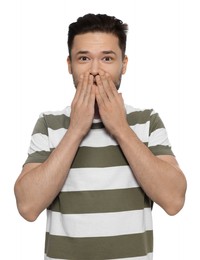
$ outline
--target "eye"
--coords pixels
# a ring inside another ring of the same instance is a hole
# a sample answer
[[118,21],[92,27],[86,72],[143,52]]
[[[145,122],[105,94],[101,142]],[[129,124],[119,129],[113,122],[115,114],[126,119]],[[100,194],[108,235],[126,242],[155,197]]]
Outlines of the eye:
[[109,56],[107,56],[103,58],[103,61],[108,62],[112,62],[113,61],[113,57]]
[[78,59],[79,61],[84,62],[89,61],[89,58],[86,56],[80,56]]

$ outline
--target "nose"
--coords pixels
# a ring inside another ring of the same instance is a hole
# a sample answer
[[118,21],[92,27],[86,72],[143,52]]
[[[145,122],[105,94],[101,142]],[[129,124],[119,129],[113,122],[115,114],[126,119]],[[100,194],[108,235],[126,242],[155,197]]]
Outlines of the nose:
[[99,74],[99,61],[96,59],[94,59],[91,64],[90,75],[91,73],[94,77],[95,76]]

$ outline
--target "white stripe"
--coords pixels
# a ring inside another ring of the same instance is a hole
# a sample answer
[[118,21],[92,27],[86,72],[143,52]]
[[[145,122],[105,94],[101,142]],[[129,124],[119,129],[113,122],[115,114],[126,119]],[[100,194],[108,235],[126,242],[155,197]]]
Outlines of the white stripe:
[[49,137],[50,147],[50,148],[54,148],[57,147],[60,142],[64,136],[67,130],[65,128],[61,128],[56,130],[54,130],[50,128],[48,128]]
[[[64,114],[69,117],[71,113],[71,108],[72,107],[68,106],[66,107],[62,110],[56,111],[46,111],[40,114],[41,118],[42,117],[45,115],[62,115]],[[138,112],[142,111],[141,112],[146,110],[147,109],[135,108],[133,106],[125,104],[125,109],[127,114],[134,112]],[[94,122],[98,122],[101,120],[97,119],[94,119],[93,123]],[[153,111],[152,111],[151,115],[155,114],[157,112]]]
[[[112,146],[116,146],[117,144],[116,140],[110,135],[108,133],[105,129],[91,129],[87,136],[84,138],[80,145],[80,147],[86,146],[91,147],[101,147]],[[57,129],[59,130],[54,130],[50,128],[48,128],[50,144],[50,148],[56,148],[59,143],[63,137],[67,130],[63,128]],[[143,142],[148,142],[149,122],[148,122],[144,124],[139,124],[132,126],[131,125],[132,130],[136,133],[139,139]]]
[[[62,115],[64,114],[69,117],[71,113],[71,108],[72,107],[68,106],[66,107],[62,110],[56,111],[46,111],[40,114],[40,117],[43,117],[45,115]],[[145,111],[145,109],[135,108],[130,105],[125,104],[125,109],[127,114],[138,111]],[[100,120],[98,119],[94,119],[93,123],[94,122],[100,122]],[[154,114],[153,111],[152,114]]]
[[47,232],[48,232],[52,235],[72,237],[95,237],[116,236],[130,234],[142,233],[148,230],[152,230],[152,225],[151,208],[146,208],[143,210],[139,210],[120,212],[109,213],[75,214],[62,214],[58,212],[53,212],[48,210]]
[[37,151],[50,151],[49,145],[49,141],[48,136],[47,136],[43,134],[37,133],[32,136],[31,141],[30,147],[28,153],[31,154]]
[[[40,114],[40,117],[43,117],[45,115],[65,115],[69,117],[71,113],[71,108],[72,107],[68,106],[66,107],[62,110],[56,111],[46,111]],[[133,106],[125,104],[125,109],[127,114],[129,114],[133,112],[142,112],[146,110],[147,109],[135,108]],[[94,119],[93,123],[94,122],[100,122],[100,120],[98,119]],[[157,113],[153,110],[152,109],[151,115],[155,114]]]
[[[60,142],[65,134],[67,130],[65,128],[61,128],[56,130],[49,128],[48,129],[49,136],[39,133],[33,135],[31,141],[30,149],[29,150],[29,154],[30,154],[36,151],[50,151],[50,148],[54,148],[57,147]],[[98,147],[114,146],[118,145],[114,138],[110,135],[109,135],[105,129],[91,129],[87,136],[84,139],[80,145],[80,147],[86,146],[91,147]],[[144,124],[139,124],[132,126],[131,127],[131,128],[142,142],[148,142],[148,136],[149,122],[148,122]]]
[[[113,136],[108,135],[105,129],[91,129],[87,136],[84,139],[80,145],[80,147],[86,146],[91,147],[102,147],[112,145],[117,145],[116,141],[111,137]],[[50,143],[50,147],[53,148],[57,147],[57,146],[63,137],[67,130],[63,128],[62,128],[55,130],[48,128]]]
[[[65,128],[61,128],[56,130],[49,128],[48,129],[49,136],[39,133],[35,134],[32,136],[31,145],[29,150],[29,154],[30,154],[36,151],[50,151],[50,148],[54,148],[57,147],[60,142],[65,134],[67,130]],[[105,129],[91,129],[89,133],[84,139],[80,145],[80,147],[86,146],[91,147],[98,147],[114,146],[118,145],[114,138],[107,133]],[[142,142],[148,142],[148,136],[149,122],[148,122],[144,124],[139,124],[132,126],[131,127],[131,128]]]
[[149,126],[150,122],[148,120],[146,123],[142,124],[137,124],[133,126],[130,126],[131,128],[135,133],[139,139],[143,142],[148,142],[149,136]]
[[[87,136],[84,138],[80,145],[80,147],[86,146],[91,147],[103,147],[111,145],[117,145],[117,144],[114,138],[107,133],[105,129],[91,129]],[[55,148],[59,143],[63,137],[67,130],[63,128],[56,130],[54,130],[50,128],[48,128],[49,136],[49,138],[51,142],[51,148]]]
[[66,181],[62,189],[62,191],[72,191],[95,190],[102,190],[119,189],[137,187],[139,186],[129,166],[118,166],[120,167],[97,168],[79,168],[71,169],[69,173]]
[[117,143],[113,137],[107,132],[105,128],[101,129],[91,129],[87,135],[82,141],[80,146],[98,147],[113,146],[111,145],[116,146],[117,144]]
[[[135,257],[121,258],[117,258],[116,260],[153,260],[153,254],[151,253],[147,254],[149,255],[139,257]],[[52,258],[51,258],[45,255],[45,256],[44,260],[62,260],[64,259]],[[112,258],[112,260],[115,260],[115,259]],[[70,259],[66,259],[64,260],[68,260]],[[109,260],[108,258],[107,260]]]
[[170,147],[170,143],[168,139],[167,133],[165,128],[161,128],[159,129],[158,129],[151,133],[150,137],[149,138],[149,143],[148,145],[149,147],[159,145],[167,145],[165,146],[169,145]]

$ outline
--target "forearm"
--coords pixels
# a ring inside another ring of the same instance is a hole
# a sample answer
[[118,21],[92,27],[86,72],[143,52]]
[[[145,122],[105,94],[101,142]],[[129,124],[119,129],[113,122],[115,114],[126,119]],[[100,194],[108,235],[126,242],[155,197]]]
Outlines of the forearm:
[[78,148],[81,141],[81,138],[77,135],[68,131],[63,138],[60,143],[51,154],[47,160],[43,163],[36,167],[30,170],[24,172],[18,179],[15,185],[15,193],[17,201],[18,208],[23,217],[31,221],[35,220],[40,213],[46,208],[47,208],[61,190],[64,183],[66,179],[73,160]]
[[135,177],[142,188],[145,192],[151,199],[162,207],[168,214],[172,215],[177,213],[182,207],[184,202],[184,198],[186,187],[186,183],[185,178],[183,174],[178,165],[175,165],[176,160],[172,158],[172,162],[170,157],[168,161],[160,159],[162,156],[160,158],[153,155],[151,151],[141,142],[129,126],[127,126],[120,132],[119,132],[116,138],[124,154],[129,163]]
[[29,220],[35,220],[40,213],[46,208],[47,208],[61,190],[69,171],[81,141],[90,129],[94,116],[95,92],[95,87],[93,84],[93,77],[88,71],[85,74],[81,75],[79,81],[75,95],[71,105],[70,122],[69,128],[61,141],[45,162],[39,165],[27,165],[19,177],[15,185],[15,194],[19,211],[23,217]]

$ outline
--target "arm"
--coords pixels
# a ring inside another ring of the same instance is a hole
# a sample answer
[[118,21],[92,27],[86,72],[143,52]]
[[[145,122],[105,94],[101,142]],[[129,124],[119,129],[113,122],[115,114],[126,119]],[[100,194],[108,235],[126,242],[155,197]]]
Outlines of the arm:
[[169,215],[173,215],[177,213],[183,206],[186,187],[186,183],[185,178],[177,163],[176,159],[170,155],[154,156],[150,150],[142,143],[134,133],[130,127],[125,127],[122,131],[115,136],[121,148],[131,167],[138,182],[147,195],[155,202],[163,208]]
[[167,155],[163,156],[154,156],[152,152],[143,144],[129,126],[126,119],[123,100],[121,94],[118,93],[109,75],[102,73],[102,75],[97,77],[98,88],[96,90],[96,96],[99,108],[99,112],[106,128],[114,137],[120,146],[138,182],[147,195],[164,209],[168,214],[173,215],[177,213],[183,206],[186,188],[186,181],[184,176],[178,165],[176,159],[172,156]]
[[95,98],[93,82],[93,77],[89,77],[87,73],[85,76],[81,76],[79,84],[72,104],[72,108],[70,118],[70,125],[68,130],[59,144],[44,163],[40,164],[36,163],[30,163],[24,166],[22,172],[16,181],[14,189],[19,212],[24,218],[30,221],[34,221],[43,210],[48,207],[60,191],[66,179],[72,163],[80,143],[90,128],[94,114],[94,106]]
[[17,203],[18,209],[21,215],[26,219],[30,221],[34,221],[43,210],[49,206],[61,189],[65,181],[70,168],[72,162],[78,148],[81,139],[76,136],[75,134],[68,131],[58,146],[51,154],[47,160],[43,164],[33,163],[29,163],[25,165],[20,175],[15,184],[15,192]]

